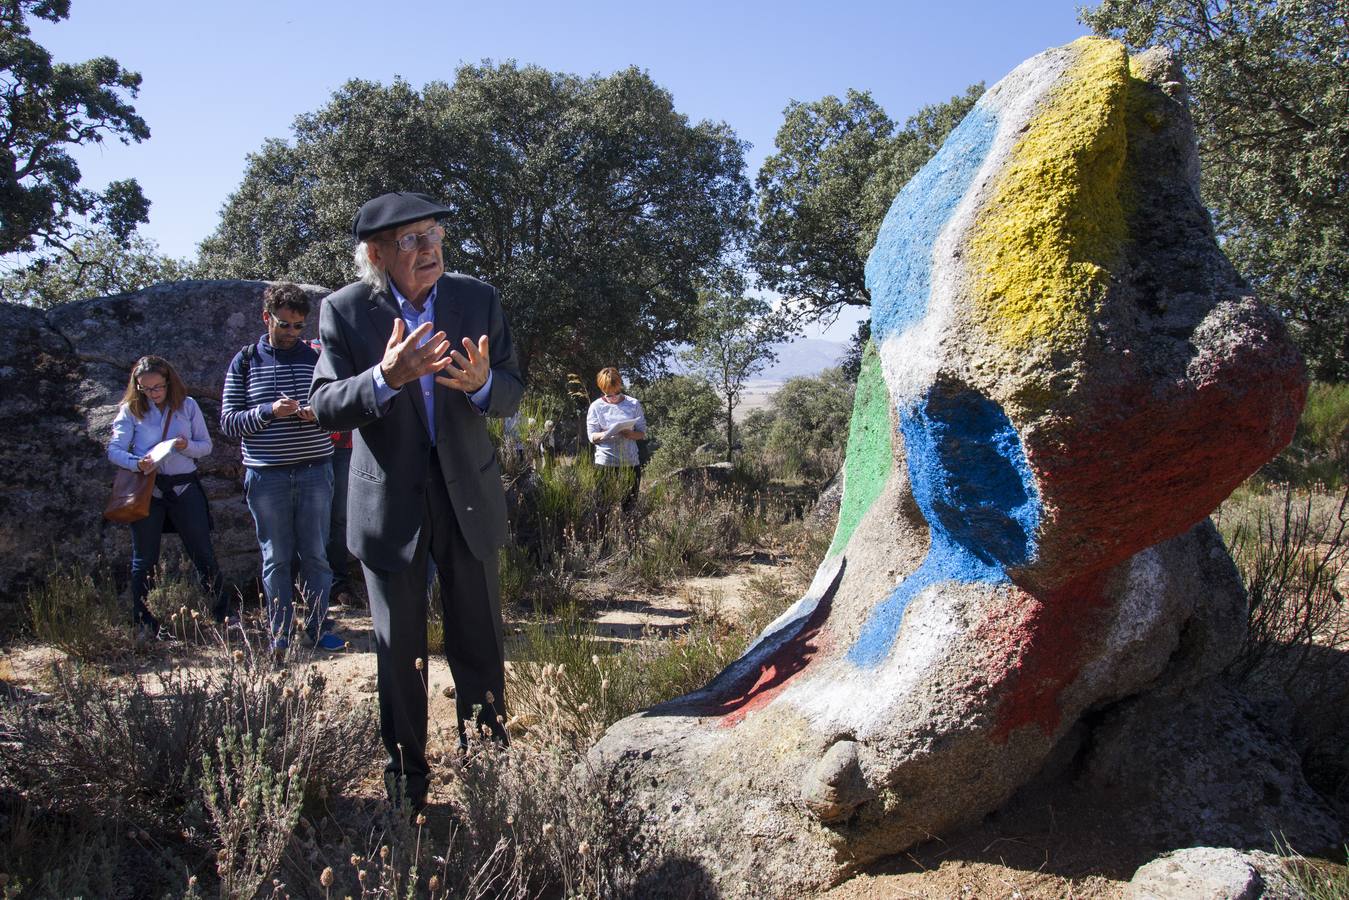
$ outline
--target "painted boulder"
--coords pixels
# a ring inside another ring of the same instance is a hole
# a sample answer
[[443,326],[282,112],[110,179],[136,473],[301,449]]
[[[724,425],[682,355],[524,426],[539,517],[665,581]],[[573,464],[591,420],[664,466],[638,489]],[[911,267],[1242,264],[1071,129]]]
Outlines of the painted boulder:
[[729,893],[787,896],[833,883],[861,864],[986,814],[1036,774],[1057,742],[1085,712],[1142,692],[1197,683],[1221,669],[1239,644],[1245,624],[1245,592],[1207,515],[1231,490],[1289,441],[1306,392],[1305,372],[1278,319],[1261,305],[1219,250],[1198,193],[1195,149],[1179,67],[1161,50],[1130,58],[1117,42],[1086,38],[1030,59],[987,92],[936,155],[894,200],[867,266],[874,343],[865,358],[852,419],[843,498],[833,542],[806,596],[767,628],[743,656],[703,689],[615,724],[593,749],[589,761],[626,790],[631,812],[667,851],[699,863]]

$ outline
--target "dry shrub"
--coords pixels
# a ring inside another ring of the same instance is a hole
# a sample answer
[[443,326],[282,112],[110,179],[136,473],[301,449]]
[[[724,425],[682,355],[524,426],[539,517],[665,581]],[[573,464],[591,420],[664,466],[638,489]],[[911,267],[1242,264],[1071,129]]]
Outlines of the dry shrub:
[[[114,862],[122,887],[115,893],[159,896],[171,883],[179,889],[188,872],[210,870],[217,851],[201,788],[209,757],[223,753],[221,740],[232,733],[264,756],[270,771],[289,773],[293,765],[306,797],[316,800],[350,787],[365,771],[378,751],[373,715],[367,705],[354,706],[329,698],[321,675],[309,668],[272,669],[270,663],[239,650],[228,656],[222,670],[201,672],[175,670],[117,682],[79,667],[55,666],[51,696],[0,707],[0,730],[8,747],[0,756],[0,788],[4,815],[12,816],[27,802],[54,829],[51,839],[59,839],[61,822],[75,823],[118,850]],[[3,871],[25,873],[33,883],[42,875],[32,854],[0,859]],[[127,852],[126,834],[130,833],[136,852]],[[243,770],[231,764],[231,779]],[[160,865],[146,865],[146,855]]]
[[217,741],[216,754],[203,757],[201,784],[204,803],[220,845],[215,862],[222,897],[251,899],[278,868],[300,814],[303,797],[299,762],[292,762],[287,769],[277,770],[271,763],[267,735],[240,734],[230,725]]
[[1349,488],[1338,497],[1289,487],[1272,494],[1243,494],[1228,502],[1216,518],[1247,587],[1249,598],[1249,631],[1240,652],[1228,671],[1259,696],[1272,694],[1292,704],[1295,736],[1309,781],[1330,798],[1349,806],[1349,757],[1343,749],[1349,744],[1349,609],[1341,589],[1349,566]]
[[54,566],[48,575],[27,593],[25,603],[29,625],[35,638],[40,642],[54,647],[80,660],[96,661],[126,654],[131,648],[130,631],[131,611],[120,602],[114,583],[105,574],[86,570],[78,563],[68,566]]

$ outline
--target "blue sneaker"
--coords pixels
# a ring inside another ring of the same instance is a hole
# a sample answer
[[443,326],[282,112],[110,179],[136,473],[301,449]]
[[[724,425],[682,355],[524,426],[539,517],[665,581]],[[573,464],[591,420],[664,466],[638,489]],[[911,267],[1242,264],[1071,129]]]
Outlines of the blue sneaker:
[[331,633],[324,633],[315,643],[315,648],[327,651],[339,651],[346,648],[347,642],[336,635]]

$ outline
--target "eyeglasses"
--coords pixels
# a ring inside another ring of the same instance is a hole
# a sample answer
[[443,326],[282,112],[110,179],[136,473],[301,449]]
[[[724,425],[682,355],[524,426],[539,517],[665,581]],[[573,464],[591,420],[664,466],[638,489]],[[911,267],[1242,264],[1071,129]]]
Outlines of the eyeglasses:
[[439,244],[444,236],[444,228],[437,225],[420,234],[411,233],[403,235],[394,241],[399,250],[405,252],[411,252],[416,248],[429,249]]
[[305,322],[292,323],[273,316],[274,317],[270,317],[270,322],[276,327],[283,330],[292,330],[298,332],[302,331],[305,326]]
[[137,383],[137,389],[143,393],[149,394],[162,392],[167,390],[167,382],[152,386],[147,386]]

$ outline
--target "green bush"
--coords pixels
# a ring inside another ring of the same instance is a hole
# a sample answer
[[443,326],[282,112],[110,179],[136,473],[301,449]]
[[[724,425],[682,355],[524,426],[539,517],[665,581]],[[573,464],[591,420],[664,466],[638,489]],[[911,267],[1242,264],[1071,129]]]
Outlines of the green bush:
[[1349,384],[1312,383],[1291,445],[1261,470],[1261,479],[1266,482],[1287,483],[1301,487],[1320,487],[1334,492],[1349,482]]
[[642,403],[650,434],[664,446],[667,442],[677,441],[696,446],[715,439],[722,415],[722,400],[709,382],[702,377],[678,375],[660,379],[635,390],[634,394]]
[[832,477],[843,464],[855,387],[846,381],[838,369],[829,369],[817,376],[790,379],[771,399],[767,415],[746,417],[746,447],[757,444],[762,464],[781,478],[823,482]]

